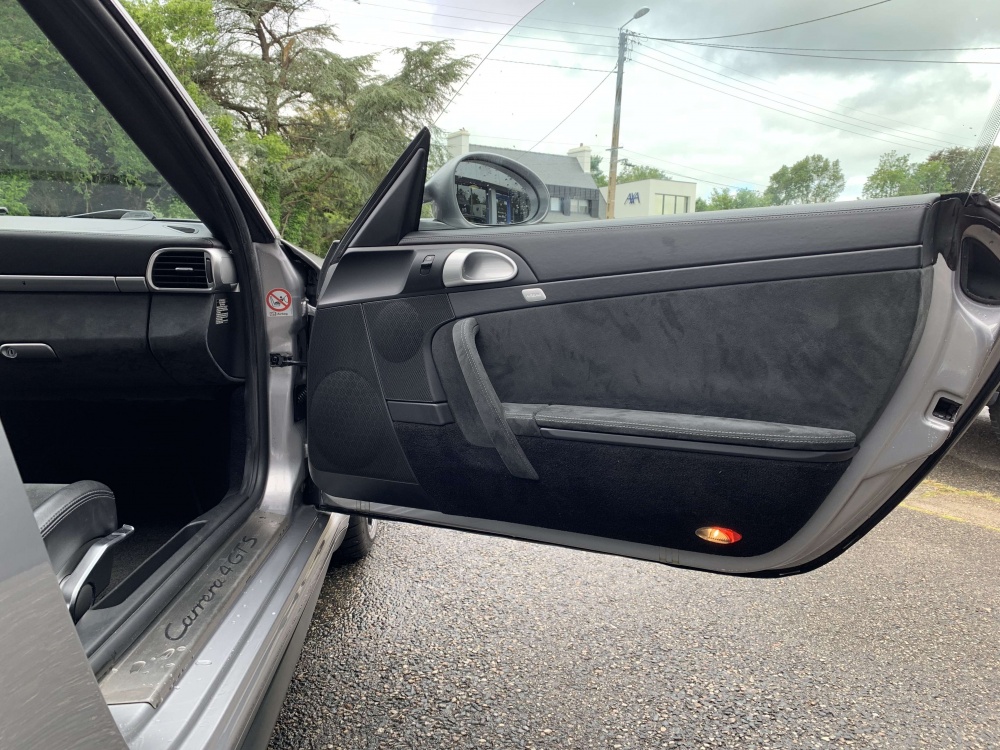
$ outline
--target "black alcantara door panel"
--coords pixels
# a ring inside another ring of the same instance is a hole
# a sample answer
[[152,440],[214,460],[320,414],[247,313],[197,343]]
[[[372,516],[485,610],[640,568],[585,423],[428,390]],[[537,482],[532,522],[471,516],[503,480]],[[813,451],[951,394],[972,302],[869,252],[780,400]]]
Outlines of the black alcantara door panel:
[[[413,506],[457,516],[486,518],[673,548],[737,556],[758,555],[780,546],[805,524],[845,470],[849,462],[814,463],[639,448],[518,436],[518,441],[539,477],[538,481],[512,477],[495,450],[471,445],[456,425],[437,426],[397,423],[396,430],[412,468],[429,501],[414,501]],[[715,525],[736,529],[743,537],[739,544],[721,548],[699,539],[694,532],[700,527]]]
[[[919,333],[929,300],[930,268],[716,287],[588,301],[480,315],[479,352],[500,401],[510,403],[559,404],[736,418],[845,430],[863,438],[891,394],[910,355],[914,338]],[[437,362],[447,385],[448,363]]]
[[[444,288],[433,263],[421,274],[422,255],[441,256],[485,237],[486,233],[434,232],[410,234],[403,242],[416,252],[392,284],[380,273],[344,276],[340,297],[321,299],[311,335],[309,455],[313,478],[331,496],[372,503],[376,513],[492,530],[455,517],[503,522],[670,548],[738,557],[765,554],[791,539],[816,512],[850,464],[907,368],[929,307],[934,252],[929,243],[930,196],[851,206],[814,206],[565,227],[542,226],[489,230],[489,242],[515,253],[526,277],[489,289]],[[513,471],[497,446],[497,423],[487,429],[469,375],[479,382],[479,404],[503,413],[505,447],[521,452],[531,472]],[[482,368],[462,368],[454,331],[473,328],[479,327],[472,345]],[[743,535],[737,544],[716,546],[696,536],[703,526],[727,526]]]

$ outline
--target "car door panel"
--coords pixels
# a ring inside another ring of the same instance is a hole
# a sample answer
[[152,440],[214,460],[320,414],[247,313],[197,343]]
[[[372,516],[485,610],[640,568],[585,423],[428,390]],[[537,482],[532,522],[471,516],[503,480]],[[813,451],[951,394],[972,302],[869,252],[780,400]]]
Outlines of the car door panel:
[[451,230],[414,232],[405,237],[402,244],[415,245],[477,241],[500,245],[519,255],[528,264],[540,282],[646,272],[665,269],[805,256],[860,250],[925,244],[932,216],[937,210],[936,196],[923,195],[846,204],[838,203],[801,205],[599,222],[485,228],[479,231]]
[[[960,405],[971,396],[971,373],[983,371],[991,344],[983,338],[998,310],[974,320],[955,295],[954,252],[943,238],[954,233],[953,202],[922,196],[842,205],[800,206],[669,218],[572,225],[409,232],[394,249],[354,247],[343,249],[318,304],[311,345],[309,450],[313,473],[328,506],[723,571],[770,575],[795,559],[801,570],[860,524],[947,438],[952,422],[931,412],[943,393]],[[517,276],[501,284],[445,286],[440,271],[450,253],[475,246],[500,251],[517,265]],[[376,280],[368,277],[374,255],[413,251]],[[739,542],[718,546],[698,535],[705,526],[738,531]],[[948,354],[948,339],[978,342]],[[827,549],[810,546],[822,536]]]

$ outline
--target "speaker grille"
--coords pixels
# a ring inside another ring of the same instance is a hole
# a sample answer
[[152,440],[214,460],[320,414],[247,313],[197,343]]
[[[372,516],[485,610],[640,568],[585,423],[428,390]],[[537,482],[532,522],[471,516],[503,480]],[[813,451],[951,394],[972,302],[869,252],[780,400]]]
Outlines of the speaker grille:
[[394,400],[430,402],[444,400],[444,394],[430,355],[430,339],[434,329],[454,317],[447,296],[443,294],[367,303],[365,309],[377,367],[386,399]]
[[360,305],[318,310],[310,343],[308,393],[310,416],[308,426],[310,461],[318,470],[351,475],[410,482],[415,481],[398,443],[378,381]]

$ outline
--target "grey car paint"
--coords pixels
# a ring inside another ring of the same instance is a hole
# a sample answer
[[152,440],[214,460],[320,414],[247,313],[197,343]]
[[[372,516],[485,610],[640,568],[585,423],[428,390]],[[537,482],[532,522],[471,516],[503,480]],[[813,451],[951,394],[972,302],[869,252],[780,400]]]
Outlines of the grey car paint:
[[0,703],[0,748],[122,748],[126,747],[106,704],[74,630],[20,478],[6,435],[0,426],[0,511],[4,520],[0,528],[0,656],[4,671],[4,696]]

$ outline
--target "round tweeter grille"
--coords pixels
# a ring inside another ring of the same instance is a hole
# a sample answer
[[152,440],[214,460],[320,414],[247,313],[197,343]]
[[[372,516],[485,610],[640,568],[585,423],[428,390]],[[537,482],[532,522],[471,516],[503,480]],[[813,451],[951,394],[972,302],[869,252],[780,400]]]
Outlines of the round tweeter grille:
[[379,449],[379,426],[384,416],[381,412],[384,408],[379,391],[356,371],[342,368],[327,375],[318,385],[313,395],[313,407],[316,411],[311,424],[323,426],[311,434],[311,450],[316,451],[329,470],[348,473],[368,466],[377,456]]
[[410,359],[420,351],[424,333],[419,314],[412,304],[402,300],[394,300],[385,305],[376,315],[372,329],[372,340],[377,351],[384,359],[394,363],[401,363]]

